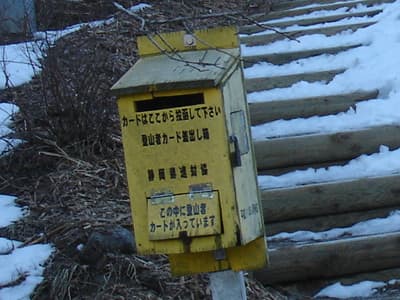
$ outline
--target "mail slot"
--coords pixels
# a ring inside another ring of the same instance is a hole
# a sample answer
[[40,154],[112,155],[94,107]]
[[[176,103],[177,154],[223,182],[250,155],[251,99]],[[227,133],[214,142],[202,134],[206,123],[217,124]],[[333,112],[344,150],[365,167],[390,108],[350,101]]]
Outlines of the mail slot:
[[[191,43],[187,46],[188,33],[178,32],[138,38],[140,59],[111,89],[117,95],[133,222],[138,252],[142,254],[169,254],[172,272],[178,275],[232,269],[250,269],[263,266],[267,261],[262,212],[257,185],[255,164],[252,146],[238,40],[235,28],[227,27],[198,31],[192,34]],[[191,262],[200,257],[203,263],[197,264]],[[250,259],[243,259],[243,252],[248,252]]]

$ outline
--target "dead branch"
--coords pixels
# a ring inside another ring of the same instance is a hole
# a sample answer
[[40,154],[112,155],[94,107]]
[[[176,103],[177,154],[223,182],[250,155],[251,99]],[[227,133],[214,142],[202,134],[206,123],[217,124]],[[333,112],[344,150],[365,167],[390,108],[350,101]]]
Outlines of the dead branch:
[[232,11],[230,12],[217,13],[205,14],[196,16],[184,17],[179,17],[171,19],[165,20],[156,20],[148,22],[151,24],[162,24],[169,23],[186,21],[191,20],[195,20],[211,18],[225,17],[229,16],[240,15],[244,12],[238,11]]
[[46,238],[49,238],[56,234],[60,234],[60,233],[65,231],[74,225],[68,224],[61,224],[63,225],[57,227],[46,234],[40,235],[41,236],[36,235],[28,239],[18,246],[18,248],[22,248],[27,246],[29,245],[33,245],[38,244],[44,241],[45,241]]
[[89,163],[85,161],[73,158],[69,155],[54,141],[37,136],[34,136],[46,144],[55,148],[58,153],[54,153],[46,151],[40,151],[39,154],[44,155],[60,158],[63,158],[76,164],[77,165],[81,165],[90,167],[93,166]]
[[120,4],[116,2],[113,2],[114,6],[118,9],[127,14],[135,18],[141,22],[141,25],[140,30],[144,30],[145,25],[146,21],[146,20],[137,14],[127,9]]
[[17,279],[14,280],[10,282],[4,284],[0,284],[0,290],[4,288],[8,288],[17,286],[21,284],[27,278],[28,274],[29,273],[20,273]]
[[199,61],[190,61],[185,59],[170,45],[158,34],[156,34],[163,42],[169,49],[169,50],[162,47],[151,35],[147,35],[147,36],[151,42],[160,52],[160,53],[165,55],[169,58],[176,61],[185,63],[186,65],[191,67],[195,69],[200,72],[203,72],[206,71],[195,66],[199,65],[203,67],[208,66],[212,66],[218,68],[224,68],[220,66],[219,66],[217,61],[212,63],[210,63]]
[[249,17],[243,14],[241,14],[241,17],[249,21],[253,24],[263,29],[270,30],[285,37],[289,39],[300,43],[300,41],[286,33],[279,30],[272,26],[266,25],[259,22],[253,18],[251,17]]

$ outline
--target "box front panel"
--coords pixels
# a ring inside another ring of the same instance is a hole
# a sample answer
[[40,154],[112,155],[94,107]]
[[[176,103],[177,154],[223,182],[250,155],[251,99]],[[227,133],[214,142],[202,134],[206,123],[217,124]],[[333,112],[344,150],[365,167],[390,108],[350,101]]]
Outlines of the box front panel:
[[225,123],[226,121],[220,91],[215,88],[201,91],[184,91],[123,98],[119,100],[119,106],[126,164],[137,246],[141,253],[177,253],[205,251],[235,246],[237,242],[238,219],[236,211],[235,192],[232,175],[228,138]]

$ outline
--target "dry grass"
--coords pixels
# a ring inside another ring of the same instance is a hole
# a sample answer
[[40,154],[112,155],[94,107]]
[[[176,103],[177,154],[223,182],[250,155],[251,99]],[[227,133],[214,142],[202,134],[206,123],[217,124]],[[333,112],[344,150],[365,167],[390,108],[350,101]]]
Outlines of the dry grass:
[[[0,97],[14,101],[22,110],[15,123],[19,136],[28,142],[4,159],[0,160],[1,174],[0,192],[18,195],[18,204],[29,207],[30,214],[22,220],[0,231],[3,236],[25,241],[24,245],[40,243],[52,243],[57,249],[46,269],[44,282],[36,289],[34,299],[211,299],[207,275],[176,278],[171,277],[167,257],[162,255],[145,257],[132,254],[106,253],[93,265],[82,263],[77,246],[86,243],[91,233],[95,230],[117,225],[131,229],[131,219],[115,99],[109,95],[109,87],[137,60],[135,37],[139,33],[140,22],[118,12],[115,22],[110,25],[94,28],[86,28],[59,41],[45,56],[43,72],[30,83],[21,87],[0,91]],[[238,22],[238,16],[229,18],[191,19],[181,22],[163,22],[171,18],[221,12],[249,8],[248,1],[151,1],[153,9],[143,12],[145,19],[163,21],[156,26],[158,31],[167,31]],[[247,279],[247,288],[249,299],[286,299],[278,292],[264,287],[251,279]],[[96,5],[96,1],[84,1],[88,5]],[[52,5],[61,1],[48,1]],[[45,10],[38,14],[46,15]]]

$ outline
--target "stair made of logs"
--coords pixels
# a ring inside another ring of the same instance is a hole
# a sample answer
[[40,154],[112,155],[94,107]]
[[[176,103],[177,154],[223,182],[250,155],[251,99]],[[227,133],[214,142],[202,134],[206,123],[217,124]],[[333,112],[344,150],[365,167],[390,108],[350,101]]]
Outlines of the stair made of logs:
[[[340,227],[350,226],[358,222],[385,216],[400,207],[400,175],[368,177],[282,188],[262,189],[261,193],[267,237],[282,232],[292,232],[303,230],[318,232]],[[342,277],[353,274],[382,272],[400,267],[400,232],[386,234],[377,234],[354,238],[346,236],[333,241],[298,243],[288,241],[284,243],[269,242],[269,266],[255,273],[256,278],[264,284],[289,283]],[[328,133],[312,132],[295,136],[278,136],[254,142],[258,174],[279,175],[296,170],[343,165],[363,154],[372,154],[378,152],[381,145],[385,145],[391,150],[400,148],[400,126],[386,125]],[[383,12],[381,4],[393,2],[393,0],[340,1],[336,0],[294,0],[290,1],[273,1],[272,8],[268,14],[255,16],[257,23],[241,27],[241,43],[247,47],[269,44],[278,41],[289,43],[294,39],[313,34],[333,36],[342,32],[354,32],[377,23],[374,17]],[[357,103],[377,98],[381,91],[360,85],[350,93],[335,93],[325,95],[263,101],[249,104],[252,125],[258,125],[280,119],[286,120],[331,115],[347,111]],[[320,71],[245,79],[248,93],[279,88],[287,88],[298,82],[330,81],[347,69],[331,67],[327,63],[325,71]],[[302,59],[326,55],[334,55],[368,45],[356,42],[351,44],[320,47],[308,50],[262,54],[243,57],[243,65],[247,68],[262,62],[281,66]],[[324,17],[315,17],[315,12],[327,11]],[[356,13],[350,10],[361,7]]]

